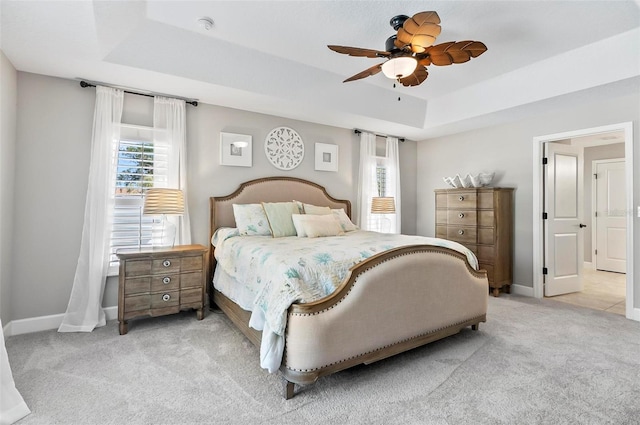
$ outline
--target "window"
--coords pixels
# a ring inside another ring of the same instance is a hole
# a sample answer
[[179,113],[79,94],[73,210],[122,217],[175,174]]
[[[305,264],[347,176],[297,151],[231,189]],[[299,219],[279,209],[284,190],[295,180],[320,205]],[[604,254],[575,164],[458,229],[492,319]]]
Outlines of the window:
[[[387,159],[384,157],[376,157],[376,181],[377,193],[373,196],[383,197],[387,196],[388,191],[387,188],[387,175],[388,171],[387,166]],[[383,231],[388,231],[389,223],[389,218],[382,214],[369,214],[369,218],[368,229],[374,231],[382,232]]]
[[142,247],[151,247],[152,234],[154,230],[160,223],[160,217],[142,215],[144,198],[147,189],[154,187],[167,187],[167,160],[168,150],[167,146],[153,141],[153,128],[142,127],[123,126],[120,139],[115,147],[116,169],[115,187],[113,188],[114,200],[113,223],[111,231],[109,256],[110,274],[117,273],[118,259],[115,254],[118,249]]

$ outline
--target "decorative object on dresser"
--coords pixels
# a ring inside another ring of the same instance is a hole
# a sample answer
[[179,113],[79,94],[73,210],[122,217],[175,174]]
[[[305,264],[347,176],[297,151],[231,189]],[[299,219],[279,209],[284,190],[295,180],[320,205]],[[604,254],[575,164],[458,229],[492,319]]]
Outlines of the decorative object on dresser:
[[191,308],[197,310],[198,321],[204,318],[204,306],[206,287],[207,248],[201,245],[183,245],[165,249],[127,249],[116,252],[120,261],[118,299],[118,309],[119,331],[122,336],[128,332],[128,320],[144,316],[154,317],[177,313],[182,310]]
[[513,188],[486,187],[485,188],[447,189],[436,189],[436,237],[453,240],[464,245],[473,251],[477,256],[480,268],[487,270],[489,285],[494,296],[498,296],[501,289],[509,294],[512,281],[512,264]]
[[297,167],[302,161],[304,157],[304,144],[302,139],[296,131],[287,127],[277,127],[268,134],[265,140],[265,153],[272,165],[281,170],[291,170]]
[[444,182],[450,186],[454,188],[477,188],[487,186],[491,183],[495,173],[486,173],[482,172],[475,175],[469,174],[462,178],[458,173],[455,177],[443,177]]
[[252,167],[252,136],[250,135],[221,132],[220,135],[220,164],[226,166],[233,166]]
[[329,171],[338,172],[338,145],[329,144],[321,143],[315,143],[315,171]]
[[184,214],[184,196],[182,191],[178,189],[158,188],[151,188],[146,191],[143,210],[143,214],[148,215],[162,215],[162,223],[161,232],[159,238],[153,235],[152,240],[153,246],[164,247],[173,247],[175,243],[176,226],[167,219],[166,215],[180,215]]

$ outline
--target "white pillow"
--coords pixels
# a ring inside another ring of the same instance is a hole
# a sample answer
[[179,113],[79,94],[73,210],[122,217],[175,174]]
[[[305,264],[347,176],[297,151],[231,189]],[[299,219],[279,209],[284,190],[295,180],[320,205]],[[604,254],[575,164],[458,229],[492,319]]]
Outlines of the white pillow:
[[304,215],[302,217],[301,222],[305,235],[310,238],[321,237],[344,235],[344,232],[336,218],[332,214],[326,215]]
[[270,236],[272,235],[265,212],[261,204],[232,204],[237,228],[240,235],[255,235]]
[[317,206],[309,204],[303,204],[304,206],[304,212],[305,214],[314,215],[327,215],[331,214],[331,210],[329,207],[323,206]]
[[358,228],[349,218],[344,209],[340,208],[341,209],[332,209],[331,211],[335,218],[336,217],[343,231],[348,232],[357,230]]
[[292,214],[292,218],[296,232],[298,237],[307,237],[306,233],[304,230],[303,224],[302,224],[306,217],[306,215],[304,214]]

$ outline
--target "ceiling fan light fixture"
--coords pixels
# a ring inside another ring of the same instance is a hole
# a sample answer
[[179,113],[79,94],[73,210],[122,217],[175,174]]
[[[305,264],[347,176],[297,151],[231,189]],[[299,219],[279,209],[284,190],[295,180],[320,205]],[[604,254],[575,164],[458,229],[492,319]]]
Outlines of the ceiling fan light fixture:
[[392,58],[387,61],[383,63],[381,67],[384,74],[388,78],[396,80],[404,78],[414,73],[417,66],[417,61],[414,57],[410,56],[401,56]]

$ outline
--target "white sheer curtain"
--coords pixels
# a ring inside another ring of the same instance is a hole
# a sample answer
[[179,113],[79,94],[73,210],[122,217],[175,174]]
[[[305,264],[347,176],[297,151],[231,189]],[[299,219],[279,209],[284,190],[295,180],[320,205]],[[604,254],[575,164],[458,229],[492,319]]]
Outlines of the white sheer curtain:
[[360,136],[360,155],[357,204],[358,214],[358,219],[356,224],[363,230],[370,230],[369,227],[371,220],[371,202],[372,198],[378,196],[376,173],[376,136],[373,134],[362,132]]
[[0,415],[0,425],[5,425],[12,424],[31,413],[15,385],[5,345],[1,320],[0,323]]
[[176,244],[191,244],[190,218],[189,220],[188,202],[186,160],[186,125],[185,100],[155,96],[154,101],[154,130],[154,144],[164,140],[168,146],[168,188],[182,189],[185,201],[183,216],[175,217],[177,221],[176,228]]
[[123,90],[97,86],[92,139],[88,189],[85,206],[83,230],[79,257],[70,298],[59,332],[90,332],[95,328],[106,324],[105,316],[102,306],[102,301],[109,264],[109,237],[111,229],[114,197],[110,190],[114,187],[115,169],[114,144],[119,141],[123,102]]
[[394,137],[387,137],[386,142],[386,195],[389,196],[394,197],[395,203],[395,214],[388,215],[391,222],[391,233],[401,233],[401,194],[400,179],[399,156],[399,148],[398,139]]

